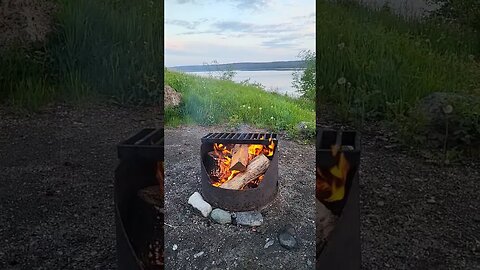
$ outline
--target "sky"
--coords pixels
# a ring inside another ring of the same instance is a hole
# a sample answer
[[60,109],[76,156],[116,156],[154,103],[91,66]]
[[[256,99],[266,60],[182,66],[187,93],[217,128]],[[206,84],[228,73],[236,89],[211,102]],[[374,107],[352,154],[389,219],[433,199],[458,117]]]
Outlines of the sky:
[[298,60],[298,54],[303,50],[315,51],[315,0],[175,0],[166,0],[165,5],[165,66],[169,67],[181,65],[200,65],[216,61],[220,63],[245,62],[257,62],[291,60]]

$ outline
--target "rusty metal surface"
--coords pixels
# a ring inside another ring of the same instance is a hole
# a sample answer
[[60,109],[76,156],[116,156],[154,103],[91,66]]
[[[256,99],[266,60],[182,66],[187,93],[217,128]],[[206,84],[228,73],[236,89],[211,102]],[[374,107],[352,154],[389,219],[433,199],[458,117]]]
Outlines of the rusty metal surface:
[[141,158],[153,160],[163,160],[164,154],[163,150],[164,136],[164,129],[162,128],[157,129],[149,128],[145,128],[136,134],[118,144],[117,147],[118,159],[123,160],[134,158]]
[[[251,134],[246,139],[231,133],[217,133],[220,134],[229,134],[220,139],[221,135],[214,135],[218,138],[212,138],[211,134],[205,136],[202,142],[200,153],[201,157],[201,178],[202,194],[205,200],[215,207],[231,211],[246,211],[260,208],[273,200],[277,194],[278,188],[278,142],[275,134],[272,134],[264,140],[259,140],[261,134],[253,135],[255,133],[241,133],[244,134]],[[213,150],[213,143],[222,143],[226,144],[237,143],[260,144],[268,144],[268,138],[272,138],[275,142],[274,154],[271,158],[270,166],[265,173],[264,178],[255,189],[235,190],[231,190],[213,186],[208,173],[206,165],[208,152]],[[231,138],[224,138],[229,135]]]
[[339,201],[331,202],[326,202],[322,201],[322,203],[336,215],[340,215],[344,207],[350,193],[349,191],[352,185],[352,181],[356,172],[357,172],[360,164],[361,144],[361,134],[355,131],[339,131],[328,129],[317,129],[316,154],[316,166],[323,170],[327,170],[336,164],[336,160],[332,155],[331,145],[347,146],[352,148],[341,150],[339,151],[344,153],[346,159],[349,163],[351,167],[347,176],[345,188],[345,198]]
[[140,258],[149,240],[156,239],[161,235],[161,245],[163,248],[163,226],[160,230],[154,226],[160,221],[154,219],[154,217],[145,212],[145,208],[139,199],[137,193],[141,189],[150,186],[158,184],[155,175],[155,165],[157,161],[163,161],[164,154],[163,149],[163,129],[145,129],[119,144],[117,148],[120,162],[115,172],[114,192],[115,210],[116,237],[117,245],[117,259],[118,269],[123,270],[137,270],[152,269],[145,266],[145,262]]
[[341,270],[356,270],[361,268],[361,248],[360,231],[359,198],[359,191],[358,174],[356,174],[353,180],[348,199],[343,210],[342,214],[336,222],[335,227],[322,251],[317,258],[316,269]]
[[360,218],[359,199],[359,175],[358,170],[360,165],[361,145],[360,133],[353,131],[339,131],[327,129],[322,129],[317,127],[316,157],[317,167],[324,169],[330,169],[336,162],[332,155],[331,146],[335,144],[341,146],[350,146],[341,150],[344,154],[351,167],[347,176],[345,191],[345,195],[342,200],[334,202],[323,202],[327,208],[331,210],[338,218],[334,229],[330,235],[326,244],[317,256],[316,269],[325,269],[352,270],[361,268]]

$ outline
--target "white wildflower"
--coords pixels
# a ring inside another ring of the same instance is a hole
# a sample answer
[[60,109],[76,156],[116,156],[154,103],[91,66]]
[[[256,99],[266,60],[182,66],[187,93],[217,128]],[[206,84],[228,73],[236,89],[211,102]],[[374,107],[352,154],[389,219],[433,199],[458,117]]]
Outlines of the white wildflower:
[[342,85],[346,83],[347,81],[345,77],[342,77],[338,79],[337,82],[339,85]]

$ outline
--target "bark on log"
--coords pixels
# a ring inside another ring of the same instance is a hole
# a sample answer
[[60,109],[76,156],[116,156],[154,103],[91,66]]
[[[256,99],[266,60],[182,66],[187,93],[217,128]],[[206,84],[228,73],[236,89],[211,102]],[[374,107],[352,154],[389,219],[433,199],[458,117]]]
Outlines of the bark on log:
[[246,171],[248,164],[248,160],[249,156],[248,151],[248,145],[246,144],[235,144],[235,145],[232,151],[232,158],[230,166],[230,170],[234,170],[242,172]]
[[150,186],[139,190],[137,194],[139,198],[140,198],[146,203],[154,206],[158,206],[162,208],[163,208],[164,204],[164,194],[162,193],[163,189],[158,185],[153,185],[155,186]]
[[238,190],[242,188],[251,181],[255,180],[260,176],[265,173],[269,166],[270,161],[263,153],[250,161],[249,165],[247,167],[246,171],[238,174],[230,180],[224,183],[219,187],[229,189]]

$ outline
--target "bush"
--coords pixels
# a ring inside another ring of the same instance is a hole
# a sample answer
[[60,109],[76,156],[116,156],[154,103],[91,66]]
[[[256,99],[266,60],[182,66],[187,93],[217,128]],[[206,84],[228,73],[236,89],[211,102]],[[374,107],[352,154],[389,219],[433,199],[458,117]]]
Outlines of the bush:
[[315,52],[310,51],[308,50],[300,52],[298,58],[306,62],[306,67],[304,70],[293,72],[293,87],[297,89],[297,91],[301,93],[301,96],[310,100],[314,100],[316,97],[316,69]]
[[474,29],[480,34],[480,1],[476,0],[430,0],[429,2],[436,4],[440,7],[433,15],[438,15],[444,18],[449,19]]

